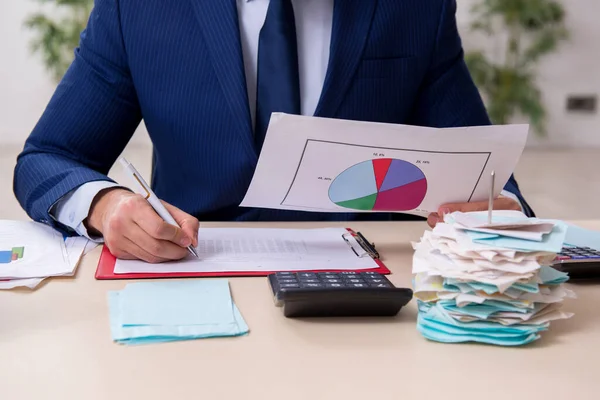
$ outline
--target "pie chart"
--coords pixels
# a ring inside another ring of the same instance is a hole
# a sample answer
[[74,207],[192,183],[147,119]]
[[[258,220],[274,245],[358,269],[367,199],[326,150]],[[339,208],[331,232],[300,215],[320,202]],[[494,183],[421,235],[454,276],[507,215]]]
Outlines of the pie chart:
[[367,211],[407,211],[415,209],[421,204],[427,193],[427,180],[421,169],[409,162],[399,159],[381,158],[366,161],[353,165],[338,175],[332,182],[329,188],[328,194],[331,201],[341,207],[349,209]]

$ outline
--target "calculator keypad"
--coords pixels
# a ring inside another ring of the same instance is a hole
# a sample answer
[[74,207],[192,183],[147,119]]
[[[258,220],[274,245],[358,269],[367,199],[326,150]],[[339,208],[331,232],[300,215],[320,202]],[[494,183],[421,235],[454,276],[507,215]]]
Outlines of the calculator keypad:
[[589,260],[600,261],[600,251],[587,247],[565,247],[557,256],[557,261],[562,262],[571,262],[584,261]]
[[308,272],[300,272],[296,273],[290,272],[279,272],[275,274],[277,283],[281,290],[308,289],[323,289],[372,288],[394,288],[390,281],[384,275],[374,272],[361,272],[345,271],[343,272],[320,272],[316,273]]

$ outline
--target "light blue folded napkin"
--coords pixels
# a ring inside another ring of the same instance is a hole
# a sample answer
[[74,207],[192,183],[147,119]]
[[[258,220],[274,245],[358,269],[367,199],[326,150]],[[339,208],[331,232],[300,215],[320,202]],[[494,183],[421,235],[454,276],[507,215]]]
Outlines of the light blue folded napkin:
[[541,338],[539,333],[548,329],[549,323],[534,325],[517,325],[505,326],[497,323],[484,321],[468,322],[460,322],[451,316],[440,302],[434,305],[419,302],[419,311],[417,323],[417,329],[426,339],[446,343],[477,342],[505,346],[516,346],[526,344]]
[[248,327],[231,297],[228,281],[220,279],[205,279],[185,281],[155,281],[130,284],[120,291],[111,291],[108,295],[111,335],[115,342],[131,345],[204,338],[245,335],[249,331]]

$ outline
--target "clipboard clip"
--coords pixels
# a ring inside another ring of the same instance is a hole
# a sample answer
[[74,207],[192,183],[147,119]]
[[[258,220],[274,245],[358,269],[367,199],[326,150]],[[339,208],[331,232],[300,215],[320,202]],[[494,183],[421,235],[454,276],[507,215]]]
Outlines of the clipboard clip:
[[[351,248],[355,254],[359,257],[363,257],[368,256],[374,259],[378,259],[381,257],[375,248],[374,243],[371,243],[359,232],[348,231],[350,232],[342,234],[343,239]],[[360,256],[352,244],[347,238],[348,235],[352,237],[361,248],[363,252]]]

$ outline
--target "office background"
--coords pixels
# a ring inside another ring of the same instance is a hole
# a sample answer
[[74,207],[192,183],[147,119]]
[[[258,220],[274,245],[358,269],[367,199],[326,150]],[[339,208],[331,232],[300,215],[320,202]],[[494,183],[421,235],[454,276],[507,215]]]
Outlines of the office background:
[[[531,132],[529,143],[515,173],[525,195],[540,216],[568,219],[600,218],[600,208],[597,204],[600,197],[600,108],[597,98],[600,94],[600,27],[594,12],[596,0],[583,0],[573,1],[561,0],[565,13],[565,25],[570,37],[561,42],[555,51],[543,57],[535,69],[535,83],[542,93],[542,103],[547,115],[544,121],[546,128],[544,136]],[[51,73],[47,71],[39,53],[31,53],[30,42],[33,36],[32,30],[24,27],[24,20],[33,13],[43,10],[52,15],[58,14],[51,5],[31,0],[3,0],[0,4],[0,113],[0,186],[6,189],[0,192],[0,218],[20,219],[25,216],[12,193],[12,176],[16,156],[21,149],[24,141],[42,112],[55,87]],[[488,61],[501,60],[506,54],[508,30],[504,29],[489,37],[470,28],[474,18],[471,7],[482,0],[459,0],[457,17],[465,49],[469,53],[483,48]],[[151,147],[143,124],[125,151],[127,157],[145,174],[149,174]],[[510,122],[528,122],[527,116],[514,116]],[[110,174],[120,181],[118,169]]]

